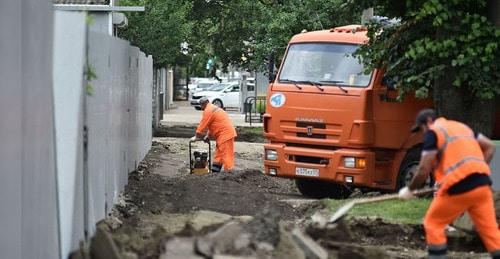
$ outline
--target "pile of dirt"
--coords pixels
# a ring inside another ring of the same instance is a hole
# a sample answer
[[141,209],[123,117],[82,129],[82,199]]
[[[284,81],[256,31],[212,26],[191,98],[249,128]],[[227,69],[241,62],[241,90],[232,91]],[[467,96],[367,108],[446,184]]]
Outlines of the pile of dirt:
[[142,174],[139,178],[136,173],[130,175],[129,182],[125,189],[125,193],[132,204],[138,207],[141,211],[155,214],[162,213],[184,213],[196,210],[211,210],[234,215],[255,215],[268,205],[277,208],[285,218],[293,218],[298,215],[291,206],[281,202],[267,193],[271,192],[289,194],[292,187],[289,183],[281,181],[275,181],[271,178],[264,176],[260,171],[245,171],[241,172],[237,171],[231,174],[223,173],[203,175],[189,175],[178,178],[169,178],[154,174]]

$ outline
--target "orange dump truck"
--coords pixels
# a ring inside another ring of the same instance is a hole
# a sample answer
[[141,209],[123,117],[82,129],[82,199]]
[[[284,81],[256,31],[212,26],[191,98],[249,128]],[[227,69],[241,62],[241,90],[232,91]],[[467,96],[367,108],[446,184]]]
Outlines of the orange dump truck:
[[431,100],[417,99],[413,96],[407,96],[403,102],[397,102],[395,98],[397,94],[391,81],[383,77],[383,71],[375,70],[367,75],[362,73],[363,67],[356,58],[351,55],[360,45],[367,42],[366,30],[357,24],[327,30],[302,33],[294,36],[289,44],[278,74],[268,89],[266,112],[264,116],[264,135],[270,141],[265,146],[265,174],[272,176],[290,178],[295,178],[298,189],[304,196],[345,198],[353,187],[384,190],[394,190],[406,184],[414,175],[420,155],[421,135],[410,134],[410,128],[419,109],[432,106]]

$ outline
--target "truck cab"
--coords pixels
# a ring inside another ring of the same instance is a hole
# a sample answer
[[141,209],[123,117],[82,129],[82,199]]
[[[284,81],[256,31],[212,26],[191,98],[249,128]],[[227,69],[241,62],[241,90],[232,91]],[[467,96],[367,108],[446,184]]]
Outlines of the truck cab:
[[350,25],[326,30],[303,33],[294,36],[290,41],[276,78],[270,84],[268,88],[266,111],[264,118],[264,136],[270,141],[265,146],[265,174],[275,177],[294,178],[301,193],[307,196],[343,198],[347,196],[355,186],[364,189],[395,190],[405,185],[414,175],[420,156],[421,134],[410,134],[410,128],[419,110],[432,106],[432,101],[419,99],[409,94],[402,103],[396,100],[397,91],[380,69],[365,75],[363,66],[353,54],[360,45],[368,41],[365,28],[358,25]]

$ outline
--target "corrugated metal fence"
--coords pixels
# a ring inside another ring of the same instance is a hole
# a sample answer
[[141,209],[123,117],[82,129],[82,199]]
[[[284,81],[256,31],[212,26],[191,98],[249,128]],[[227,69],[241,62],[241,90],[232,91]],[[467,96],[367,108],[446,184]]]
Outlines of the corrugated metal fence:
[[[127,182],[127,176],[144,157],[150,148],[152,132],[153,59],[123,40],[88,30],[84,13],[74,12],[53,11],[48,1],[28,0],[0,1],[0,84],[2,92],[0,96],[0,171],[2,175],[0,186],[0,258],[66,258],[85,238],[85,229],[90,237],[95,229],[95,223],[105,217],[110,211]],[[86,59],[97,77],[87,82],[84,75]]]

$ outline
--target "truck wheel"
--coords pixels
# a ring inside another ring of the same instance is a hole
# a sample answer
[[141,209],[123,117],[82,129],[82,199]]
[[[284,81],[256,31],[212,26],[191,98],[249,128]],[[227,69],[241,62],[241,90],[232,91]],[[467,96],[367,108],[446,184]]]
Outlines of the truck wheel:
[[[419,162],[421,156],[421,152],[420,148],[414,148],[409,150],[402,162],[399,171],[397,185],[397,190],[410,184],[411,181],[417,172]],[[425,186],[433,187],[434,182],[432,175],[432,173],[426,181]]]
[[329,182],[310,179],[296,179],[296,185],[301,194],[307,197],[320,199],[322,198],[326,198],[343,199],[348,197],[352,192],[346,187],[342,185],[334,183]]

